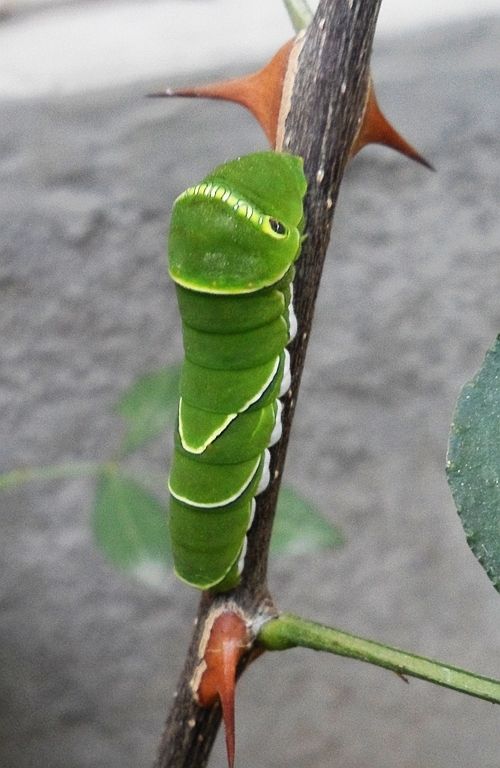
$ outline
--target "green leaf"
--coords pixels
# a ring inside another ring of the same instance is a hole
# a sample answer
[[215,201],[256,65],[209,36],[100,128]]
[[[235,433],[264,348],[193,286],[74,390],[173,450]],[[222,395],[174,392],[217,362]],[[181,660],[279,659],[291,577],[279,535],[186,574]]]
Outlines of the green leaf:
[[271,551],[275,553],[296,555],[314,553],[321,549],[337,547],[343,543],[343,538],[339,531],[318,512],[315,507],[288,486],[281,486],[271,543]]
[[123,455],[132,451],[152,439],[157,437],[165,430],[173,426],[177,411],[180,370],[180,365],[173,365],[145,375],[138,379],[124,394],[116,405],[116,411],[127,421],[127,431],[122,442],[120,454]]
[[172,572],[172,563],[167,518],[167,507],[131,479],[124,477],[114,468],[105,470],[100,474],[95,495],[93,513],[93,530],[96,542],[107,558],[114,564],[151,585],[163,586]]
[[472,380],[464,386],[459,397],[450,434],[446,472],[451,491],[470,547],[496,589],[500,591],[500,335],[493,348],[487,353],[483,366]]

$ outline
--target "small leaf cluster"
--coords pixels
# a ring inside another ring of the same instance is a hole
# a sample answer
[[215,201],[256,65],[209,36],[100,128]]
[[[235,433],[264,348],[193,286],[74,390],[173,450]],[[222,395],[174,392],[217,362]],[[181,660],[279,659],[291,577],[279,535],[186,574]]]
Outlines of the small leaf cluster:
[[[180,365],[172,365],[143,375],[122,394],[115,407],[116,414],[124,420],[125,431],[115,456],[105,463],[77,463],[11,471],[0,477],[0,490],[30,481],[53,478],[96,477],[96,484],[92,513],[92,528],[96,544],[112,564],[153,586],[163,586],[173,573],[173,566],[168,527],[167,465],[164,474],[143,473],[130,469],[127,462],[130,456],[138,453],[153,441],[174,430],[177,416]],[[319,550],[339,546],[343,541],[341,534],[317,511],[313,505],[288,486],[281,488],[271,549],[276,554],[307,555]]]

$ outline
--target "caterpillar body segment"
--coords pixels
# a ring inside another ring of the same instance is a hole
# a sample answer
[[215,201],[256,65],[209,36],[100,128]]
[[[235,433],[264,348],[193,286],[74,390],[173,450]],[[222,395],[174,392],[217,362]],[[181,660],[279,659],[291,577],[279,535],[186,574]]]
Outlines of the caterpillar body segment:
[[269,483],[269,448],[281,435],[281,405],[278,400],[289,388],[288,344],[295,332],[296,325],[292,302],[293,265],[300,252],[303,215],[302,202],[306,187],[301,158],[268,152],[246,156],[219,167],[202,182],[181,194],[174,205],[169,241],[169,273],[175,282],[182,319],[185,356],[181,374],[179,411],[170,479],[170,528],[176,575],[196,588],[226,590],[236,586],[243,563],[247,531],[251,524],[256,497]]

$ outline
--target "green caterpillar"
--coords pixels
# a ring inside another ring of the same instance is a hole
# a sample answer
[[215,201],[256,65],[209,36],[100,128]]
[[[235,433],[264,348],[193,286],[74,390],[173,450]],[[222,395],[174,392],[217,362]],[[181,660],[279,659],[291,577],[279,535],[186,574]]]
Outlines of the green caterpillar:
[[176,573],[182,580],[201,589],[229,590],[237,584],[243,564],[247,533],[252,521],[255,498],[269,483],[269,446],[278,441],[281,434],[281,404],[279,399],[290,387],[287,345],[294,335],[296,323],[292,303],[293,264],[299,255],[303,222],[303,198],[307,187],[300,157],[266,151],[235,160],[217,168],[200,183],[181,194],[174,204],[169,239],[169,273],[175,282],[182,320],[185,357],[181,374],[179,409],[173,463],[169,480],[170,500],[170,531]]

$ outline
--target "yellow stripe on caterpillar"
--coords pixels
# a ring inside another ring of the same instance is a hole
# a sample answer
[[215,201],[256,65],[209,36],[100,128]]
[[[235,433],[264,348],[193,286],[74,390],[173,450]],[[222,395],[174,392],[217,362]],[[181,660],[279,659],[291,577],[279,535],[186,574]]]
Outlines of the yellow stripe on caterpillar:
[[223,185],[207,182],[189,188],[179,195],[175,202],[188,197],[202,196],[217,199],[231,207],[236,213],[249,221],[266,234],[275,239],[284,239],[288,234],[288,229],[283,223],[274,218],[259,211],[244,199],[238,197]]

